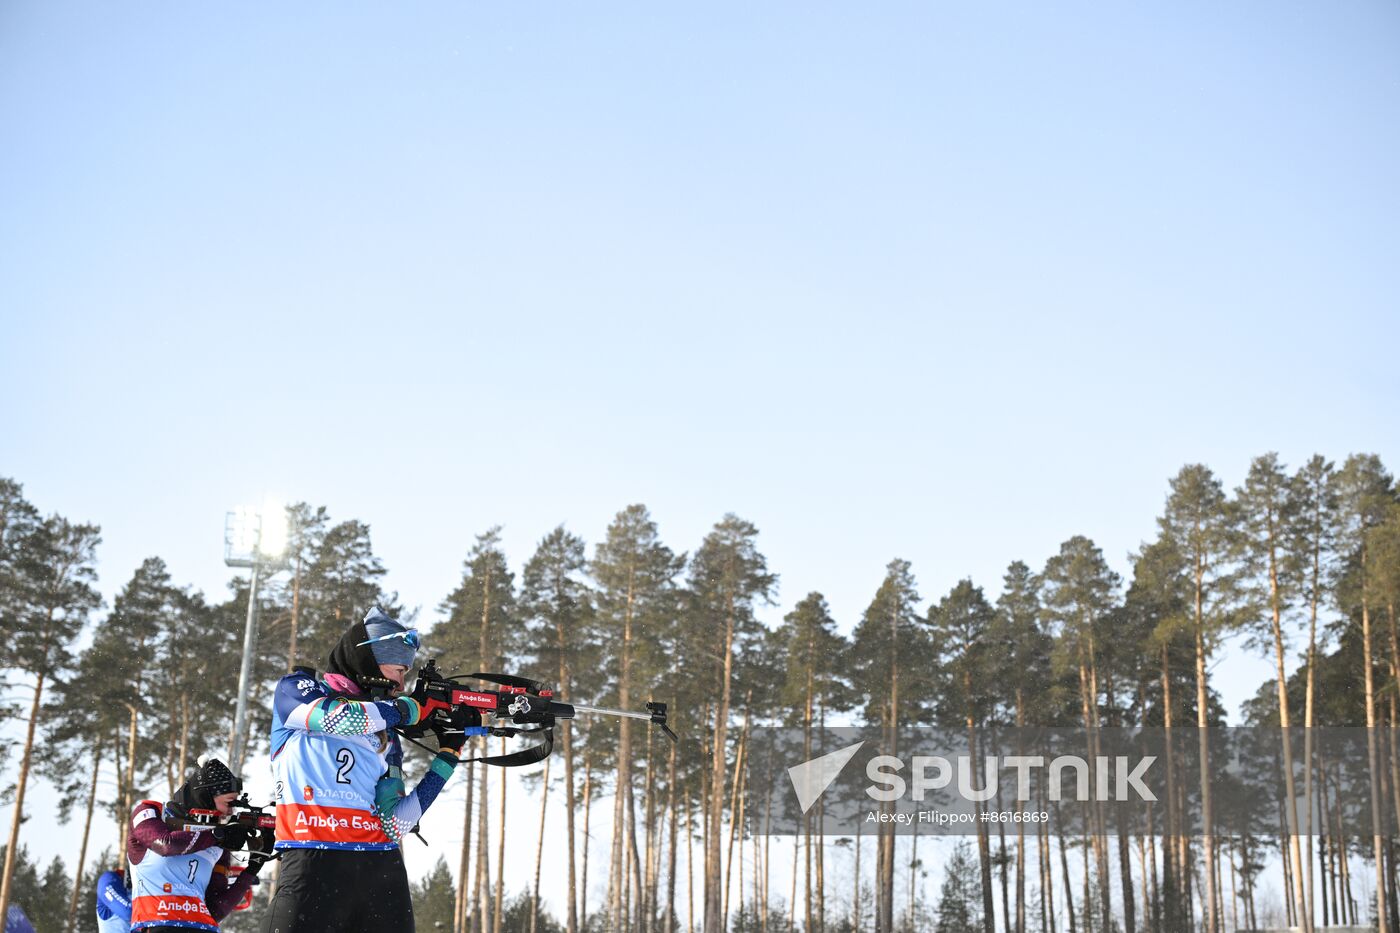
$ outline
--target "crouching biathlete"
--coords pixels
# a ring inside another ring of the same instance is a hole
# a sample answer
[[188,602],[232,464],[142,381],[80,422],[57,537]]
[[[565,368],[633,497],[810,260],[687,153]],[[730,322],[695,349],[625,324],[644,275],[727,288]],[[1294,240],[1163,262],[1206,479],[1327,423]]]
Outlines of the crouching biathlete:
[[305,667],[280,680],[275,693],[271,741],[277,810],[275,847],[281,854],[280,878],[263,927],[264,933],[342,933],[346,931],[413,931],[409,883],[398,844],[415,826],[454,772],[465,736],[460,732],[439,734],[440,750],[411,794],[405,794],[400,740],[393,727],[415,725],[446,703],[401,696],[419,642],[416,634],[376,608],[363,621],[352,625],[332,651],[324,679]]
[[255,833],[247,867],[233,879],[231,870],[231,850],[241,849],[251,841],[247,830],[237,825],[221,825],[219,821],[229,816],[242,782],[217,758],[201,758],[197,769],[166,804],[149,800],[140,802],[133,810],[127,845],[127,857],[131,865],[131,901],[130,928],[133,933],[187,933],[191,930],[218,931],[220,920],[230,913],[257,881],[258,872],[270,855],[271,837],[261,841]]

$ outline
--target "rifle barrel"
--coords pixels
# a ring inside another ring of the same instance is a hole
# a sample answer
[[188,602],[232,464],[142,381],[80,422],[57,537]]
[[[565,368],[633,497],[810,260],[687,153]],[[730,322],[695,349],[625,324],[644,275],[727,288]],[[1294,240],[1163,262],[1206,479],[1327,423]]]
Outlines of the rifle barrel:
[[652,717],[651,713],[608,708],[572,704],[575,711],[596,714],[650,721]]

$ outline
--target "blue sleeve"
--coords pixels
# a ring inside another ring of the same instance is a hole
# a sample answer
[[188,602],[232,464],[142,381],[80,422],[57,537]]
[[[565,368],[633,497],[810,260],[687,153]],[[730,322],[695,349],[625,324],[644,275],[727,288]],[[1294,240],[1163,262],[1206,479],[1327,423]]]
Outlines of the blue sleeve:
[[131,914],[131,902],[129,892],[120,877],[111,872],[106,872],[99,880],[97,887],[97,914],[102,919],[110,919],[114,916],[129,922]]
[[393,745],[386,756],[388,769],[376,786],[376,809],[386,833],[395,841],[399,841],[416,825],[455,771],[458,757],[448,752],[440,752],[431,762],[428,773],[422,777],[413,792],[405,795],[402,771],[402,750],[395,735]]
[[291,731],[318,732],[334,735],[370,735],[402,724],[409,725],[417,722],[421,712],[416,702],[406,697],[390,701],[356,700],[332,696],[324,683],[307,674],[293,674],[279,680],[274,697],[273,733],[280,728]]

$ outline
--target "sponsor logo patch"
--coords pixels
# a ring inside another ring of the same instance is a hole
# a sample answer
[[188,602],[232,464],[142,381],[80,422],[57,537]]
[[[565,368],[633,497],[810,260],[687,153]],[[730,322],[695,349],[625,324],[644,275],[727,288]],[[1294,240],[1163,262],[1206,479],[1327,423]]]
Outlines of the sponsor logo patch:
[[147,808],[140,811],[133,819],[133,825],[138,825],[147,820],[155,816],[155,810]]
[[453,690],[450,701],[455,705],[467,705],[479,708],[495,709],[496,705],[496,699],[495,695],[463,690]]

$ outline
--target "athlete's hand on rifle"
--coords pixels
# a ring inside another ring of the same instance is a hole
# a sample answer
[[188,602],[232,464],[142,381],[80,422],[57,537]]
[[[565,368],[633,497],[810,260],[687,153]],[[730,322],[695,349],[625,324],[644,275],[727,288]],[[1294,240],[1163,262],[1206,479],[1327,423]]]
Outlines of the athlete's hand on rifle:
[[465,732],[459,727],[455,728],[449,725],[438,725],[434,724],[433,730],[438,742],[439,750],[450,750],[459,757],[466,740]]
[[426,723],[436,711],[450,712],[452,708],[448,691],[442,683],[435,682],[429,677],[419,677],[410,696],[419,705],[421,712],[419,721]]
[[275,840],[275,830],[268,828],[264,828],[257,833],[256,838],[250,841],[248,863],[245,871],[256,875],[266,861],[272,860],[275,856],[274,846]]
[[230,851],[236,851],[244,848],[248,844],[249,832],[244,826],[234,823],[215,827],[212,831],[213,836],[219,843],[220,847]]
[[260,846],[270,853],[275,837],[275,815],[266,811],[273,805],[260,806],[252,805],[246,792],[232,803],[232,813],[226,822],[214,831],[222,847],[229,850],[238,850],[246,847],[251,850]]

